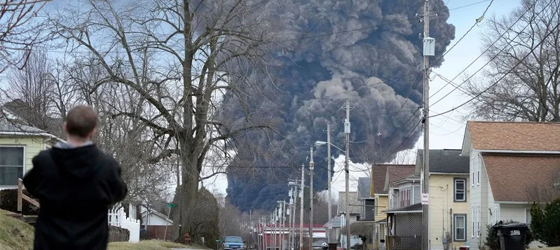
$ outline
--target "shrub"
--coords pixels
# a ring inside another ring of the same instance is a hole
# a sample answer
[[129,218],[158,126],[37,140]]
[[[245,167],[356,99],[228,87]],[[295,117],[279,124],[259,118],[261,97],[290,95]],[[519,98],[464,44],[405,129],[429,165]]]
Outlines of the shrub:
[[[500,238],[497,234],[497,230],[494,227],[494,225],[487,225],[487,231],[488,231],[485,244],[489,249],[490,250],[500,250]],[[532,230],[528,230],[526,236],[526,245],[528,245],[533,241],[533,237],[531,231]],[[502,223],[505,224],[520,223],[516,221],[510,220],[511,221],[506,221]],[[496,225],[497,225],[501,223],[497,223]]]
[[[12,212],[17,213],[17,189],[7,189],[3,190],[0,190],[0,209]],[[27,201],[23,200],[22,209],[22,214],[27,215],[38,215],[38,209]],[[29,193],[24,189],[23,193],[31,197]]]
[[550,247],[555,246],[560,246],[560,237],[557,236],[560,235],[560,198],[545,204],[533,204],[531,211],[531,229],[534,233],[536,239]]

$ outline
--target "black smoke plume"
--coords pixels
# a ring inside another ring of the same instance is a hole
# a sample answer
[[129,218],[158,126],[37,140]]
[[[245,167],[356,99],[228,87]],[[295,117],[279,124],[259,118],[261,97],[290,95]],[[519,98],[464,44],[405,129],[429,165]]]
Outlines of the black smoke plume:
[[[266,73],[254,73],[254,77],[262,82],[263,89],[245,98],[252,115],[275,118],[280,122],[276,134],[267,136],[255,131],[244,134],[237,139],[258,141],[258,149],[248,144],[237,148],[239,152],[229,167],[227,192],[230,201],[244,211],[259,209],[270,209],[276,206],[276,201],[287,199],[287,179],[299,177],[301,163],[307,166],[309,147],[317,140],[326,140],[326,125],[331,122],[333,144],[344,147],[344,133],[343,120],[345,116],[344,103],[346,99],[350,100],[351,142],[350,158],[353,162],[366,163],[390,161],[398,151],[412,148],[421,134],[420,109],[422,98],[422,16],[424,0],[362,0],[346,1],[324,0],[289,0],[270,3],[265,14],[278,24],[275,28],[279,38],[267,59],[271,64]],[[447,22],[449,11],[442,0],[432,0],[431,5],[432,13],[438,14],[431,19],[431,36],[437,40],[436,54],[441,55],[454,37],[455,27]],[[315,190],[325,190],[327,182],[326,160],[326,147],[319,147],[315,155]],[[240,118],[247,114],[238,107],[239,100],[226,97],[224,103],[224,112],[235,118]],[[342,153],[333,148],[333,156]],[[441,65],[440,61],[432,63],[434,67]]]

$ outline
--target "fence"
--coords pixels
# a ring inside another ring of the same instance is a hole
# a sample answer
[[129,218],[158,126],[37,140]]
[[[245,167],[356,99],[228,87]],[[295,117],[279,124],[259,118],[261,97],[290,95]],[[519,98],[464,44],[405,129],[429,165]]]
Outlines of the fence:
[[419,250],[421,249],[422,241],[422,237],[408,236],[388,236],[387,239],[388,240],[387,245],[387,249],[394,250]]
[[117,208],[109,209],[108,215],[109,225],[129,230],[130,235],[128,242],[139,242],[140,238],[140,224],[139,220],[133,219],[127,217],[122,206],[117,206]]
[[18,212],[22,212],[23,208],[23,200],[25,200],[33,205],[38,208],[40,207],[40,203],[23,193],[23,189],[24,187],[23,182],[21,178],[19,178],[17,182],[17,210]]

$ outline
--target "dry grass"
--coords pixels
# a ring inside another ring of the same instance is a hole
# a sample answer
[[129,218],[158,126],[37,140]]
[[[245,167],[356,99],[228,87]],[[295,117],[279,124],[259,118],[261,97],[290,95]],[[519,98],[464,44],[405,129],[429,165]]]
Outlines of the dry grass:
[[32,249],[34,236],[34,229],[32,226],[14,218],[4,215],[9,212],[0,209],[0,249],[5,250],[27,250]]
[[[0,250],[29,250],[33,248],[34,229],[32,226],[14,218],[5,215],[8,211],[0,210]],[[172,248],[206,249],[208,248],[196,246],[190,246],[169,242],[153,240],[149,240],[147,241],[142,241],[138,243],[119,242],[111,243],[109,245],[109,250],[168,250]]]
[[172,248],[179,248],[200,249],[208,249],[206,248],[192,246],[188,246],[180,244],[175,243],[156,240],[148,240],[146,241],[142,241],[138,243],[119,242],[111,243],[110,242],[108,250],[168,250]]

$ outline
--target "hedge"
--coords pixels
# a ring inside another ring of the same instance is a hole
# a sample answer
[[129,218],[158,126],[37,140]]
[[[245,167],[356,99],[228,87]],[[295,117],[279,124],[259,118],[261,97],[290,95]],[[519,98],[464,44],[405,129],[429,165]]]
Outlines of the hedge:
[[[0,209],[16,213],[18,213],[17,208],[17,189],[6,189],[4,190],[0,190]],[[38,208],[32,205],[23,199],[22,214],[27,215],[38,215]],[[24,188],[23,193],[31,197],[31,196]]]

